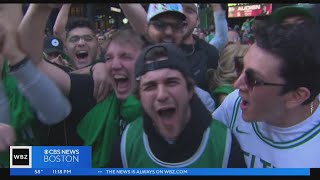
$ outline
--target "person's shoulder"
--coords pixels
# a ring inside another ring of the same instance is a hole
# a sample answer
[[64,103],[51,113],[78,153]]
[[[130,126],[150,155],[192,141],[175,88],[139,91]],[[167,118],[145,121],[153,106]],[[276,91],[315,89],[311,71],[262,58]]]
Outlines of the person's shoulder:
[[211,127],[214,127],[219,129],[228,130],[228,127],[223,123],[222,122],[215,119],[213,119],[211,123]]
[[92,76],[84,74],[81,74],[69,73],[71,84],[69,96],[70,98],[73,97],[80,97],[87,96],[87,98],[92,99],[92,98],[94,99],[93,95],[94,85],[94,81]]
[[84,86],[88,83],[94,82],[93,77],[91,75],[85,74],[69,73],[68,73],[72,82],[82,82],[81,84]]
[[239,94],[239,90],[237,89],[235,90],[234,91],[227,95],[223,102],[220,106],[224,106],[228,111],[233,111],[234,107],[238,107],[239,103],[241,102],[241,98]]
[[199,38],[195,38],[196,46],[198,46],[200,50],[201,49],[205,49],[208,53],[215,54],[219,54],[219,53],[218,49],[214,46],[210,44],[204,40]]
[[228,100],[234,100],[240,98],[241,98],[239,94],[239,89],[234,89],[233,91],[228,94]]
[[215,135],[218,133],[222,133],[219,135],[226,135],[227,137],[229,137],[227,136],[232,137],[232,133],[230,129],[227,125],[220,121],[215,119],[213,119],[210,125],[210,127],[213,133],[214,131]]

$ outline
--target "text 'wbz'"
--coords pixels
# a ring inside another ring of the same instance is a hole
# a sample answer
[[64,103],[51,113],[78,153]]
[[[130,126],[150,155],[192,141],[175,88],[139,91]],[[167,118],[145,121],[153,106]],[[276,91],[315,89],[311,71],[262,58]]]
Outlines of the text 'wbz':
[[153,170],[145,169],[136,169],[116,170],[112,170],[108,169],[110,170],[106,170],[106,173],[110,175],[179,175],[188,174],[188,170],[180,170],[162,169],[157,169]]
[[57,162],[70,162],[68,163],[75,162],[79,162],[79,149],[45,149],[44,152],[43,158],[44,162],[48,162],[52,163]]

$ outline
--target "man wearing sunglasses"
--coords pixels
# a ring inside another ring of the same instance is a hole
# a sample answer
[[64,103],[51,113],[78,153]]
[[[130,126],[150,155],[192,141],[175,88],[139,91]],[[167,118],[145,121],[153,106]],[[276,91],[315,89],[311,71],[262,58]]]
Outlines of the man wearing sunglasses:
[[[147,34],[148,39],[155,43],[167,42],[171,42],[179,45],[180,47],[185,53],[187,57],[187,63],[190,67],[192,74],[197,86],[209,93],[207,70],[212,68],[216,70],[219,54],[217,48],[221,49],[227,44],[227,31],[219,33],[217,32],[217,37],[221,37],[219,43],[216,41],[211,43],[217,45],[216,47],[211,45],[193,34],[194,29],[199,25],[198,9],[196,5],[192,3],[185,3],[181,4],[183,9],[182,13],[187,17],[182,19],[181,16],[167,15],[154,14],[155,10],[162,10],[158,8],[167,4],[149,4],[149,8],[147,14],[141,4],[135,4],[129,3],[127,4],[119,4],[126,16],[129,20],[129,22],[136,31],[142,34]],[[180,26],[185,23],[183,30],[170,33],[161,31],[161,28],[154,28],[159,26],[159,22],[155,23],[154,21],[159,21],[167,23],[171,18],[180,21]],[[216,11],[221,11],[220,14],[215,13],[215,15],[219,15],[220,18],[216,18],[219,22],[223,21],[224,12],[220,4],[214,6]],[[224,24],[223,22],[218,25],[216,25],[217,31],[219,30],[227,27],[226,19],[224,19]]]
[[182,42],[183,34],[185,30],[187,25],[186,20],[186,16],[182,12],[183,10],[181,4],[167,4],[158,3],[154,4],[150,4],[148,11],[147,18],[146,37],[150,43],[172,43],[179,44]]
[[44,39],[44,44],[43,51],[44,59],[48,62],[53,64],[59,67],[64,70],[64,71],[69,72],[73,71],[74,69],[73,65],[66,59],[66,56],[64,52],[64,46],[62,41],[58,38],[54,36],[49,36]]
[[244,67],[242,72],[234,85],[237,90],[229,95],[218,109],[213,114],[213,118],[224,122],[232,131],[239,141],[248,167],[277,167],[286,168],[290,167],[301,168],[309,168],[320,167],[320,159],[318,147],[320,146],[320,116],[319,99],[318,95],[320,91],[320,45],[319,24],[311,23],[306,21],[301,23],[271,24],[266,27],[259,27],[255,32],[256,41],[250,48],[244,59]]

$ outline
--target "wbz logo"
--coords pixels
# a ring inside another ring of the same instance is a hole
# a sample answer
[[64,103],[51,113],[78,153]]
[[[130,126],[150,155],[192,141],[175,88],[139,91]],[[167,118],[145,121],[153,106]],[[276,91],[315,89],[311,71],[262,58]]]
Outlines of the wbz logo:
[[10,146],[10,168],[31,168],[32,166],[32,146]]

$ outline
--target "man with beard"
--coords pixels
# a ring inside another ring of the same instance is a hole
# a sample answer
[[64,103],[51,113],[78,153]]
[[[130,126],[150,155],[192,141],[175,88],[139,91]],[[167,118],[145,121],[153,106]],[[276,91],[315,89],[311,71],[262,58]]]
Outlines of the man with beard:
[[[219,57],[219,53],[217,49],[206,42],[200,39],[192,34],[194,30],[199,24],[198,12],[197,7],[193,4],[182,4],[183,12],[186,17],[186,23],[185,27],[182,32],[178,33],[167,34],[161,30],[155,29],[155,31],[151,31],[155,25],[148,17],[153,13],[155,9],[161,9],[161,6],[165,6],[167,4],[157,4],[150,4],[147,14],[140,4],[120,4],[120,6],[129,20],[129,22],[138,33],[145,34],[153,43],[170,42],[179,45],[184,52],[187,57],[186,63],[190,66],[191,73],[195,81],[197,86],[206,91],[209,92],[207,70],[212,68],[216,69]],[[167,17],[153,16],[154,20],[164,19],[179,18],[177,17],[167,15]],[[220,40],[225,42],[223,48],[227,42],[227,32],[226,30],[224,41],[223,38]]]

